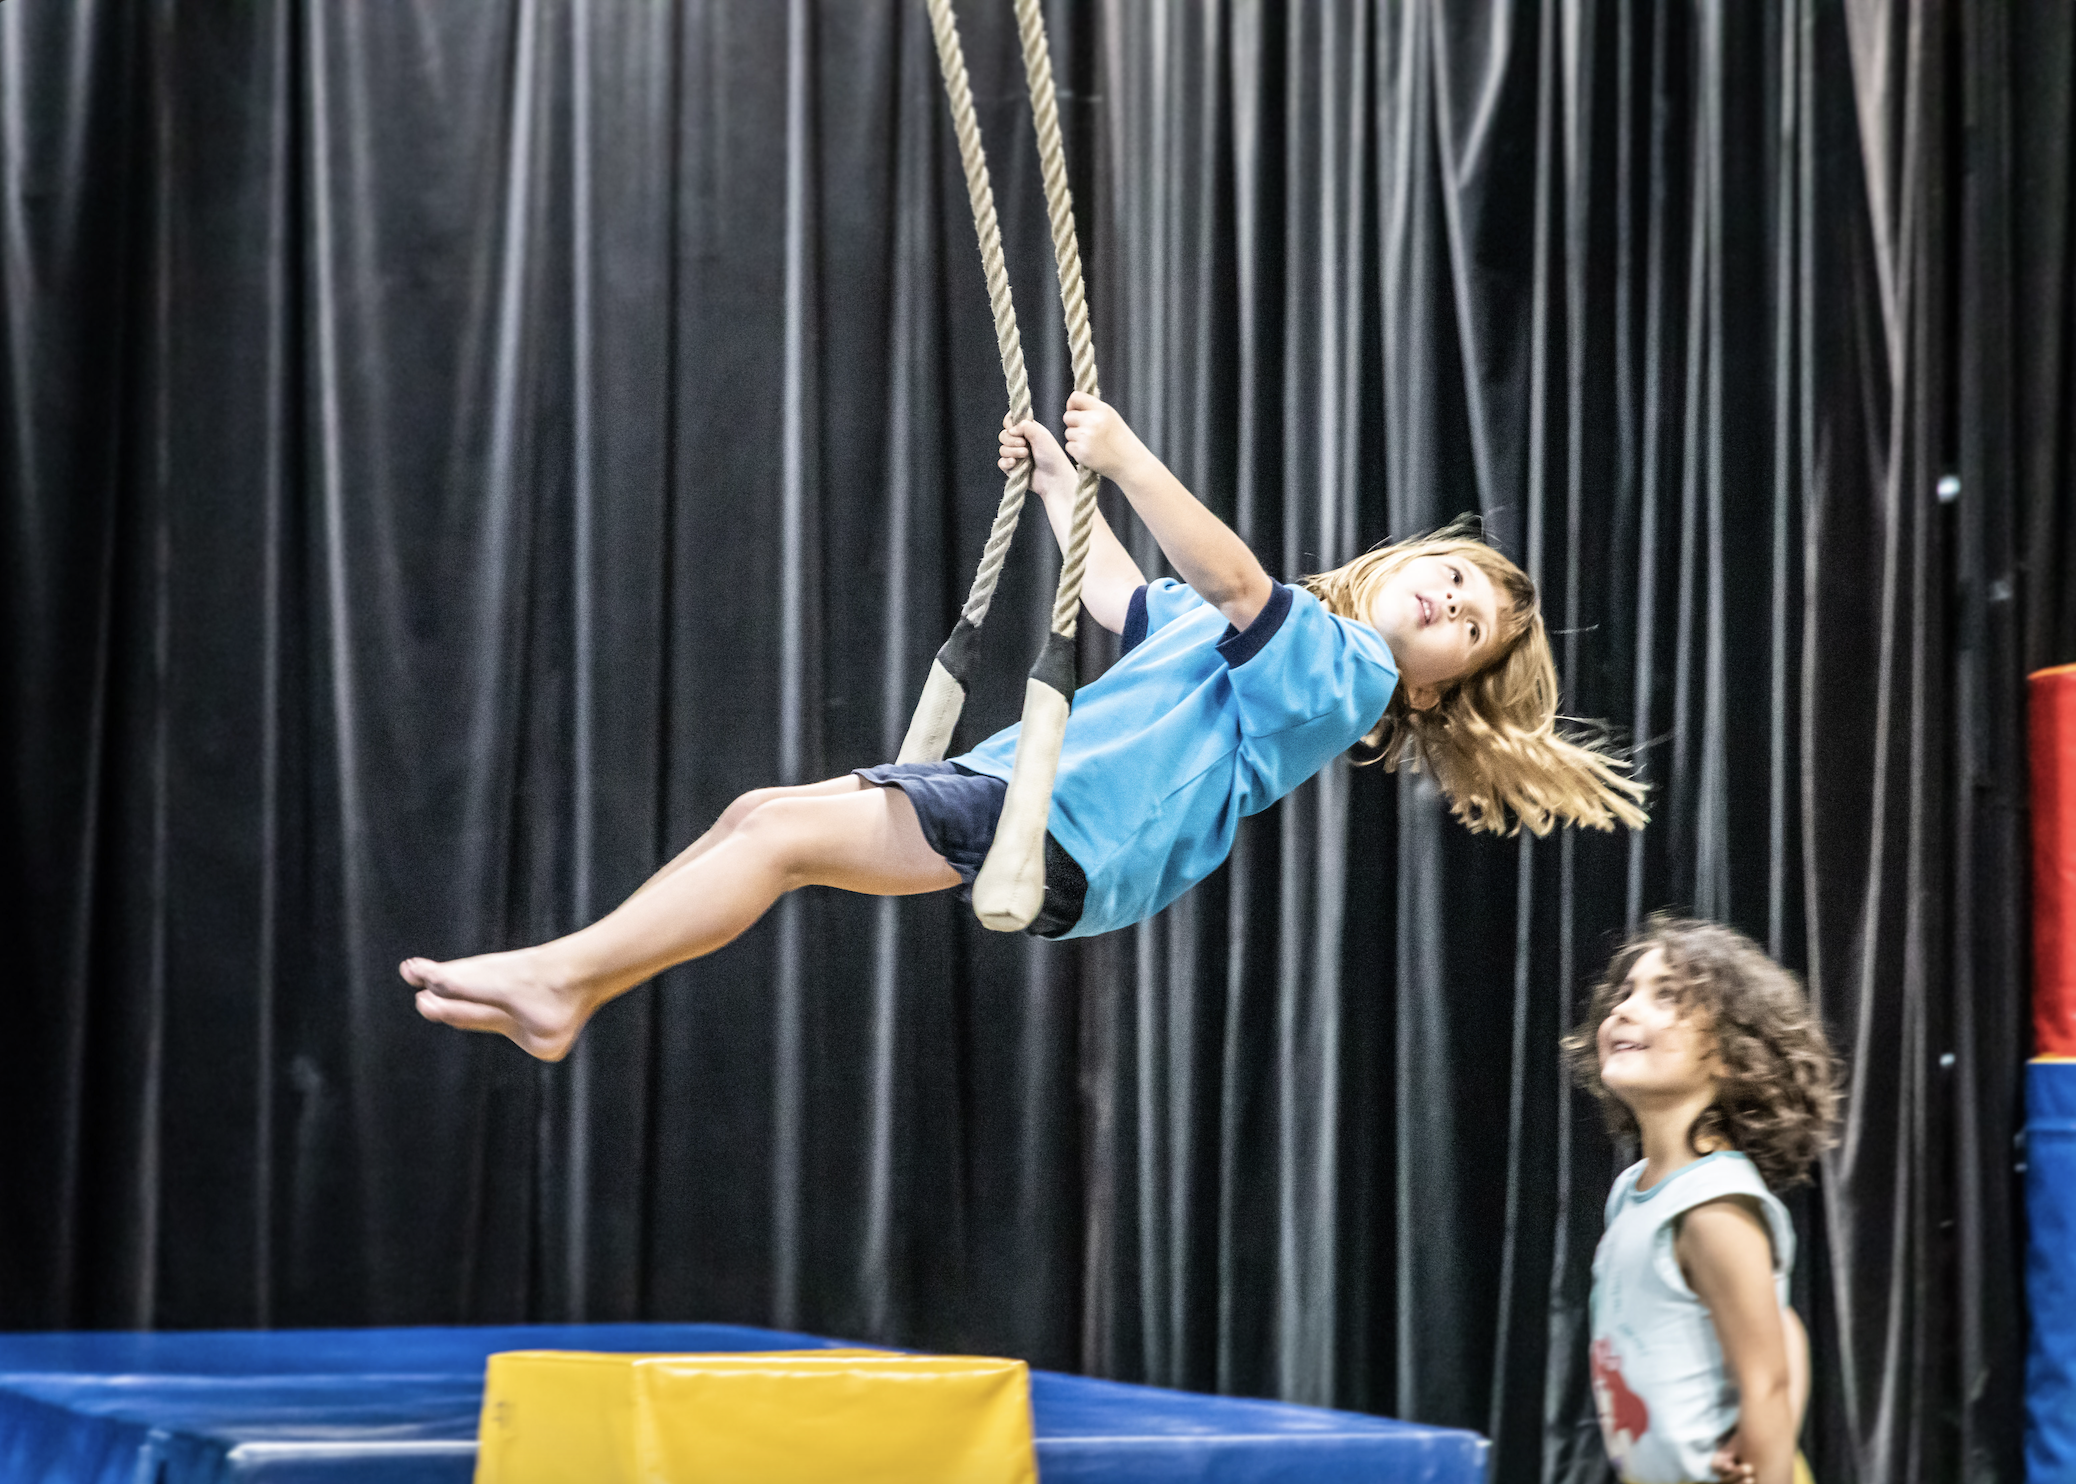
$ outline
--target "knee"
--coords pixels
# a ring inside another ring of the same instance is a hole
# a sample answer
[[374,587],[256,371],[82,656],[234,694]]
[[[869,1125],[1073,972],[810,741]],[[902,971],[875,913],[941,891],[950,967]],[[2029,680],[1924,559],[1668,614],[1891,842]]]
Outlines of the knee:
[[756,811],[782,796],[787,791],[779,787],[768,787],[749,791],[737,797],[723,812],[717,821],[717,828],[726,833],[732,833],[743,825]]
[[760,790],[761,798],[746,794],[745,799],[756,798],[735,827],[735,837],[769,866],[788,874],[811,854],[815,801],[788,796],[784,790]]

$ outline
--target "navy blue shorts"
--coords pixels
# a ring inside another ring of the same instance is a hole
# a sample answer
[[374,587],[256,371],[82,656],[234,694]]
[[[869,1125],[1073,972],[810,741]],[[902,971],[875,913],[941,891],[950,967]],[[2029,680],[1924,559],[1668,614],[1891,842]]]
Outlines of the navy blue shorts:
[[[948,762],[887,764],[853,770],[856,775],[877,786],[900,788],[911,803],[926,841],[961,877],[960,899],[970,901],[971,886],[993,842],[1006,793],[1007,783]],[[1040,937],[1056,937],[1072,928],[1081,916],[1087,883],[1082,869],[1048,831],[1045,842],[1046,893],[1038,915],[1025,931]]]

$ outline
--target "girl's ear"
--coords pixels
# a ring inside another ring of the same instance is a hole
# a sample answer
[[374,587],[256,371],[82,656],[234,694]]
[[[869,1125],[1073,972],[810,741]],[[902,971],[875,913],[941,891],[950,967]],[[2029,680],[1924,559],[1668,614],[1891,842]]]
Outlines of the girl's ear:
[[1406,689],[1404,693],[1408,704],[1412,709],[1424,711],[1433,709],[1441,700],[1441,690],[1433,686],[1413,686]]

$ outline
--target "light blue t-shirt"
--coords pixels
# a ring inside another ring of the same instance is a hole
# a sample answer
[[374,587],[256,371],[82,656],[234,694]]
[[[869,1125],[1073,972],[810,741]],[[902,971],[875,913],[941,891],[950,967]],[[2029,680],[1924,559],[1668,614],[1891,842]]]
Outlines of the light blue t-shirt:
[[[1088,882],[1080,919],[1061,937],[1086,937],[1127,926],[1152,916],[1218,867],[1230,852],[1239,819],[1267,808],[1365,736],[1380,719],[1399,676],[1390,650],[1373,628],[1332,615],[1309,593],[1282,584],[1246,631],[1234,631],[1218,610],[1180,582],[1163,579],[1134,593],[1123,636],[1126,653],[1104,676],[1077,692],[1066,728],[1049,821],[1051,834],[1082,868]],[[954,761],[971,771],[1008,780],[1020,728],[1010,727]]]

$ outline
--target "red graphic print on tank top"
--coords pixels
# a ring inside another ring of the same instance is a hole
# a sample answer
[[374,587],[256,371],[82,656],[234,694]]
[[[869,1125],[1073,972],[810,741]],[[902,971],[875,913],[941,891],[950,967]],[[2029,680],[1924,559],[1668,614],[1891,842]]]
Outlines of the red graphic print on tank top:
[[1645,1402],[1628,1387],[1622,1374],[1620,1359],[1609,1340],[1603,1338],[1592,1345],[1590,1352],[1592,1386],[1603,1434],[1614,1462],[1619,1466],[1627,1454],[1649,1429],[1649,1410]]

